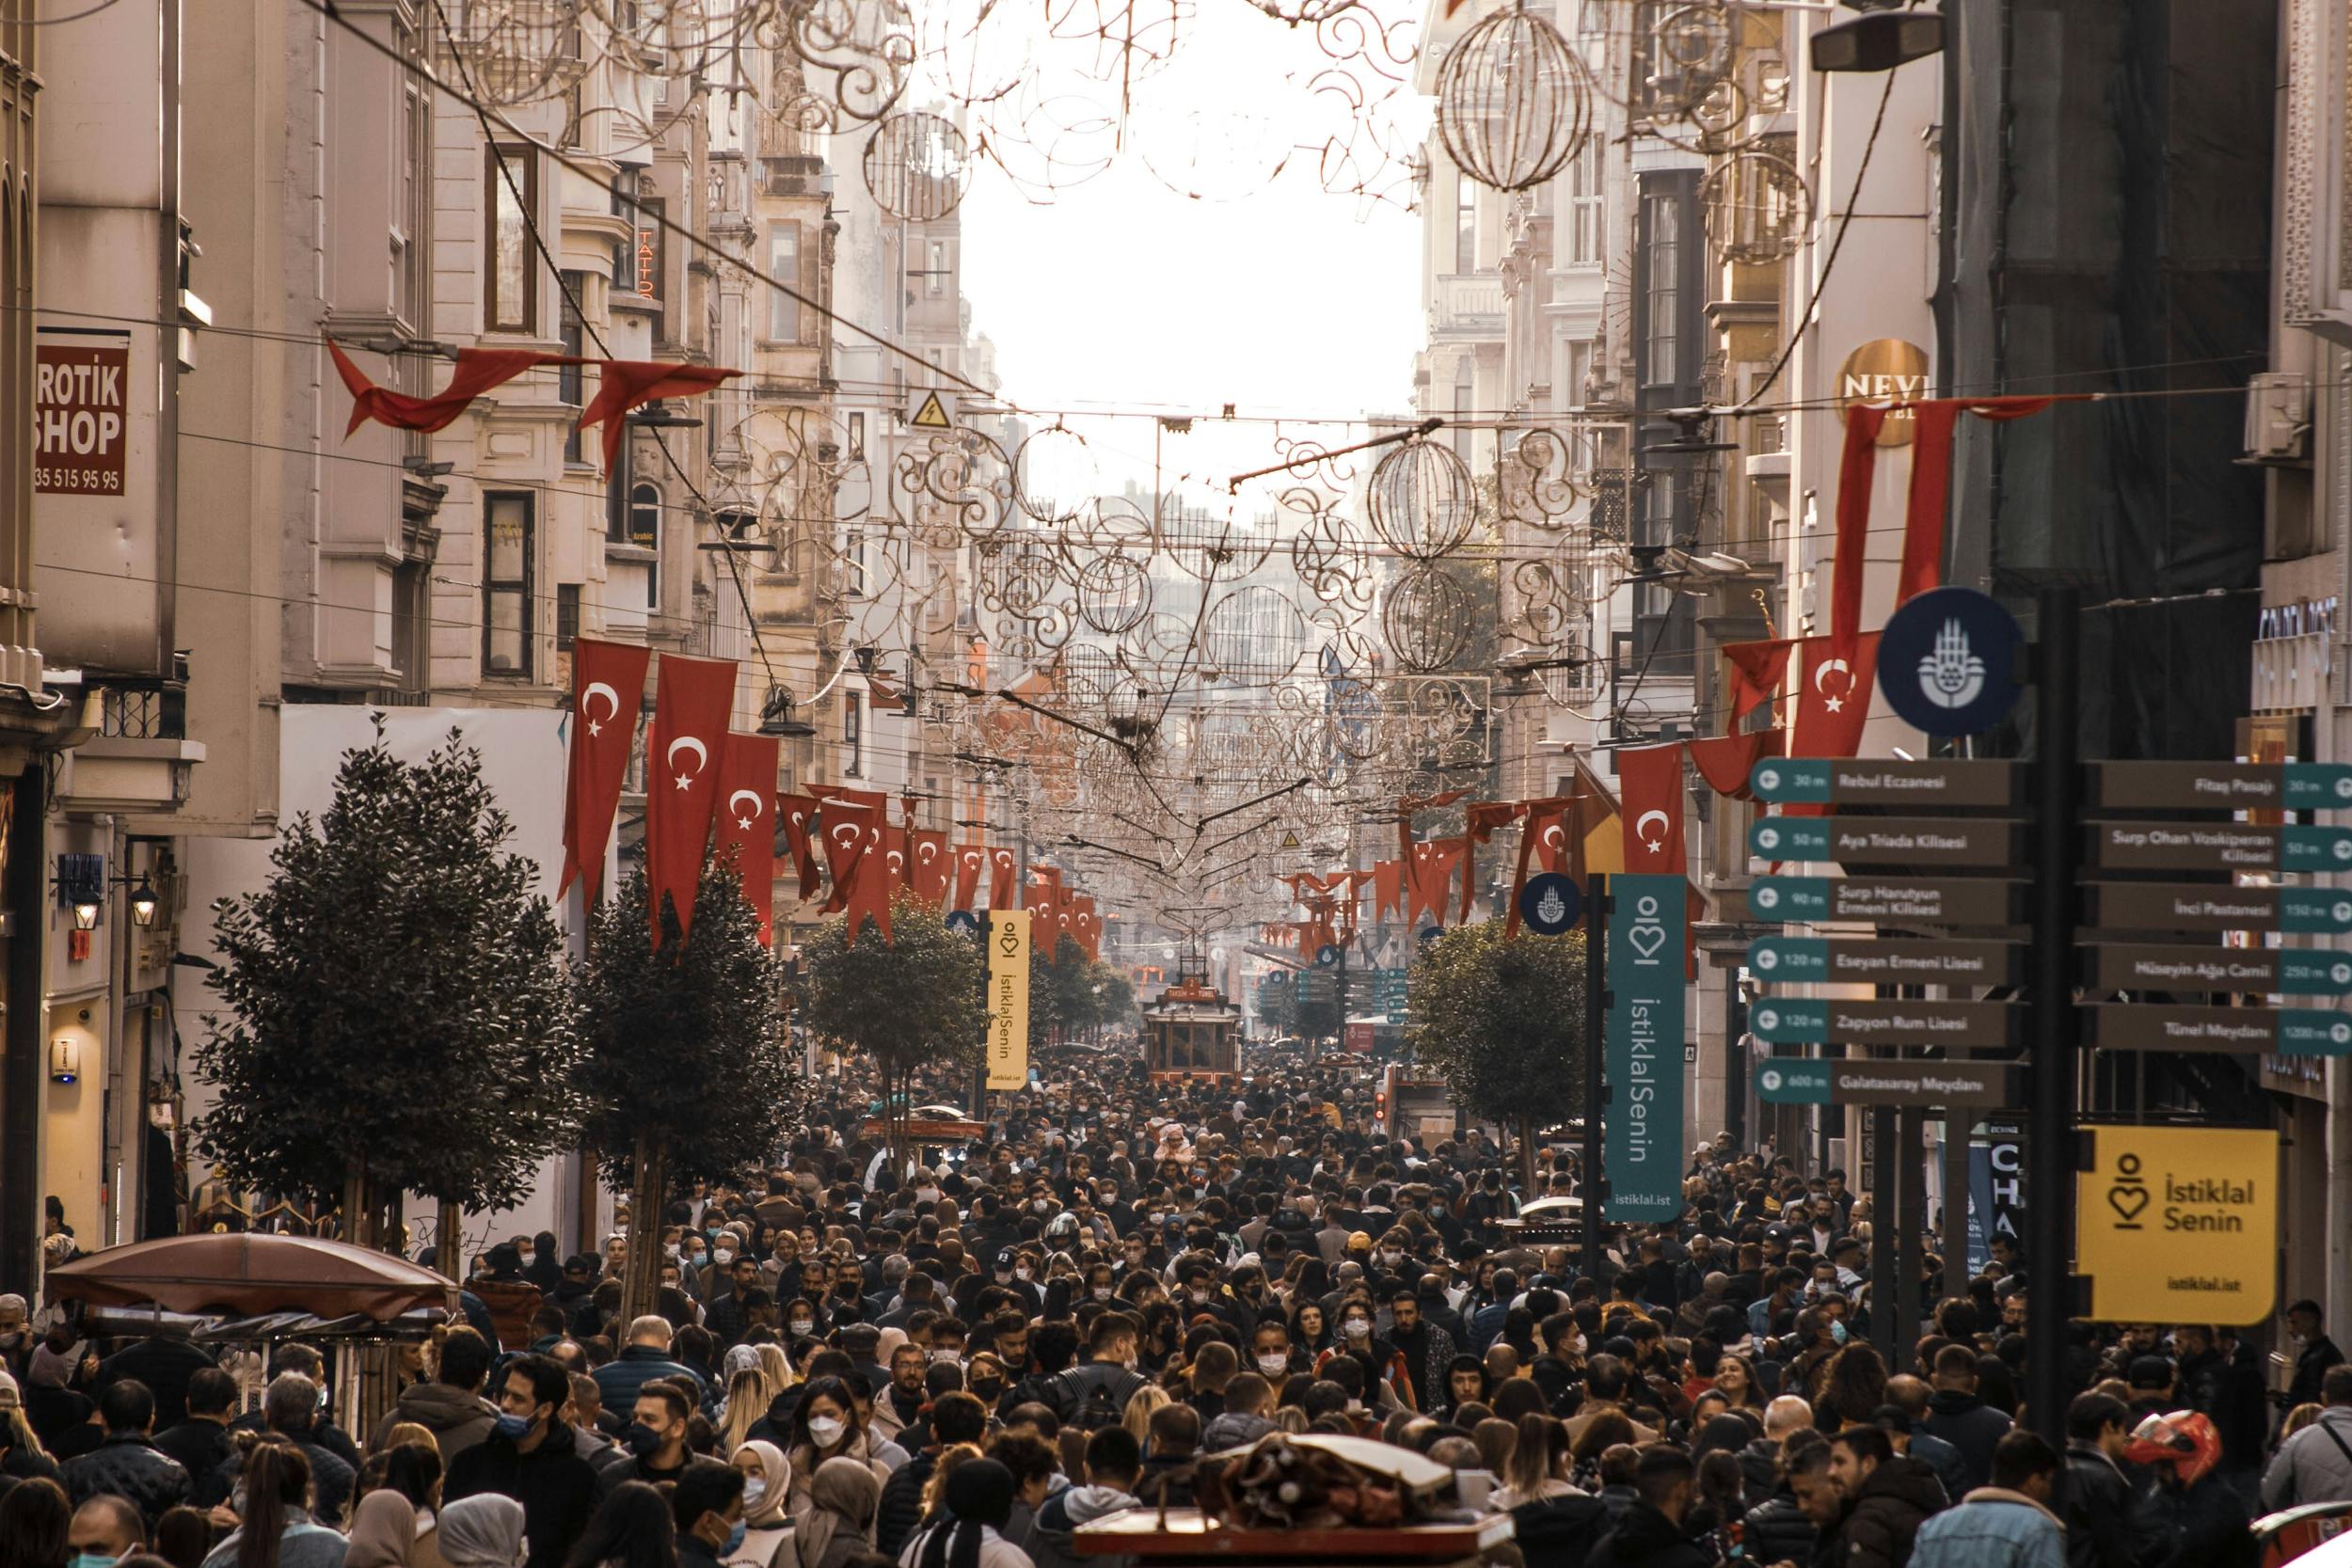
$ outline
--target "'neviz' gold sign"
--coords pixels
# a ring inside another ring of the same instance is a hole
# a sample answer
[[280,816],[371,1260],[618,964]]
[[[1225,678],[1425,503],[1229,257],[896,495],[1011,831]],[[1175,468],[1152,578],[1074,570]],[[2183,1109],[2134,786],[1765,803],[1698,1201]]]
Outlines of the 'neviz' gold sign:
[[[1857,404],[1880,404],[1930,398],[1932,394],[1927,352],[1916,345],[1899,339],[1881,339],[1863,343],[1851,353],[1837,373],[1836,398],[1842,422],[1847,409]],[[1910,444],[1914,436],[1914,423],[1908,409],[1889,414],[1876,441],[1882,447]]]

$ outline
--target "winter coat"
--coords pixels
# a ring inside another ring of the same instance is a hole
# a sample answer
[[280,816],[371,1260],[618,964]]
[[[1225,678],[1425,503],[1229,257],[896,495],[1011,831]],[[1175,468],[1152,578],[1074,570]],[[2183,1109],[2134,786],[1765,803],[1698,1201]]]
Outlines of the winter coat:
[[1520,1505],[1511,1511],[1516,1540],[1528,1568],[1583,1568],[1594,1547],[1612,1524],[1606,1503],[1588,1494],[1576,1493]]
[[68,1461],[61,1467],[61,1478],[70,1499],[76,1507],[97,1494],[113,1493],[137,1506],[151,1530],[163,1513],[188,1500],[192,1481],[188,1472],[180,1463],[160,1451],[144,1436],[132,1433],[108,1435],[96,1450]]
[[443,1493],[444,1504],[486,1492],[512,1497],[524,1507],[529,1554],[526,1568],[561,1568],[588,1525],[598,1499],[597,1471],[560,1429],[548,1434],[532,1451],[524,1454],[512,1440],[496,1433],[465,1450],[448,1465]]
[[1819,1535],[1815,1525],[1798,1504],[1792,1492],[1785,1487],[1769,1500],[1750,1510],[1744,1519],[1746,1553],[1751,1560],[1769,1565],[1786,1560],[1803,1563],[1811,1560]]
[[391,1427],[405,1421],[420,1423],[435,1434],[445,1467],[459,1454],[486,1438],[495,1426],[498,1410],[475,1393],[443,1383],[425,1383],[405,1388],[374,1432],[371,1452],[388,1447]]
[[1948,1498],[1960,1498],[1969,1490],[1966,1469],[1958,1450],[1950,1442],[1915,1428],[1909,1440],[1908,1456],[1926,1463],[1941,1481]]
[[1036,1568],[1097,1568],[1134,1560],[1129,1557],[1078,1556],[1073,1541],[1078,1527],[1122,1511],[1142,1506],[1137,1497],[1116,1487],[1098,1485],[1078,1485],[1066,1488],[1044,1500],[1038,1510],[1025,1545]]
[[2063,1527],[2052,1513],[2024,1495],[1988,1486],[1971,1493],[1959,1507],[1948,1509],[1921,1525],[1915,1538],[1911,1568],[2064,1568]]
[[1585,1560],[1585,1568],[1713,1568],[1712,1560],[1703,1548],[1684,1536],[1679,1527],[1653,1507],[1636,1501],[1597,1543]]
[[2011,1428],[2011,1419],[1987,1404],[1976,1395],[1940,1389],[1932,1395],[1924,1430],[1957,1448],[1970,1491],[1982,1488],[1989,1482],[1994,1448]]
[[1229,1410],[1209,1423],[1202,1434],[1199,1451],[1202,1453],[1216,1453],[1250,1445],[1276,1429],[1273,1422],[1261,1416],[1239,1413]]
[[2063,1521],[2066,1528],[2066,1553],[2069,1568],[2137,1568],[2131,1534],[2132,1487],[2128,1478],[2097,1444],[2070,1440],[2065,1452],[2066,1477]]
[[894,1558],[923,1521],[923,1492],[938,1465],[937,1451],[920,1451],[892,1473],[882,1486],[874,1523],[874,1547],[882,1554]]
[[[278,1542],[278,1568],[342,1568],[347,1546],[346,1538],[341,1533],[315,1524],[299,1510],[294,1510]],[[242,1549],[242,1531],[231,1532],[202,1561],[202,1568],[235,1568]]]
[[644,1383],[655,1378],[687,1378],[695,1388],[707,1389],[707,1380],[699,1373],[670,1357],[661,1348],[632,1344],[622,1349],[614,1360],[596,1370],[592,1375],[598,1385],[603,1407],[628,1418],[633,1409],[639,1390]]
[[1184,1508],[1196,1505],[1197,1455],[1187,1454],[1180,1457],[1152,1456],[1145,1461],[1136,1493],[1145,1505],[1155,1508]]
[[1932,1469],[1920,1460],[1895,1458],[1879,1464],[1860,1485],[1836,1530],[1833,1548],[1820,1554],[1820,1560],[1846,1568],[1904,1568],[1912,1554],[1915,1535],[1924,1520],[1947,1506],[1949,1500]]
[[190,1477],[191,1491],[186,1502],[202,1510],[227,1500],[227,1494],[212,1495],[213,1477],[230,1453],[232,1446],[228,1428],[219,1421],[193,1418],[157,1433],[153,1441],[158,1450],[180,1463]]
[[2144,1568],[2254,1568],[2259,1555],[2250,1532],[2249,1513],[2233,1487],[2217,1473],[2208,1474],[2185,1490],[2160,1483],[2139,1499],[2134,1522],[2139,1560]]
[[178,1424],[186,1418],[186,1387],[195,1371],[218,1366],[214,1357],[189,1340],[154,1337],[135,1342],[101,1362],[90,1391],[100,1393],[117,1380],[135,1379],[149,1388],[155,1401],[155,1427],[159,1431]]

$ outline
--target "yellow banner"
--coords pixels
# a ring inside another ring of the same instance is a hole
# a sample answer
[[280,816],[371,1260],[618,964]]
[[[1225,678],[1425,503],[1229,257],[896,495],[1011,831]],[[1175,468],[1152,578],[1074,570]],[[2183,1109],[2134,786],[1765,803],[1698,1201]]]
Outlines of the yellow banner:
[[990,1021],[987,1053],[987,1087],[992,1090],[1019,1090],[1027,1086],[1031,915],[1027,910],[1010,909],[988,912],[989,994]]
[[2106,1125],[2090,1130],[2095,1164],[2077,1179],[2077,1271],[2090,1278],[2090,1319],[2105,1322],[2207,1323],[2240,1326],[2262,1323],[2271,1315],[2279,1258],[2278,1219],[2279,1136],[2273,1132]]

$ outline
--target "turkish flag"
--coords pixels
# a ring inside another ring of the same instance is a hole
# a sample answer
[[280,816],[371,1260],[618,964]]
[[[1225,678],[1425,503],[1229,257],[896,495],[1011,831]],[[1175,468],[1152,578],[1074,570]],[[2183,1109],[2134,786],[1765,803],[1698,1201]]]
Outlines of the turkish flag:
[[1554,798],[1521,802],[1525,817],[1505,911],[1505,936],[1515,936],[1521,927],[1519,899],[1527,882],[1531,862],[1539,862],[1543,873],[1563,873],[1569,863],[1565,815],[1571,802],[1565,799]]
[[1683,748],[1679,741],[1659,746],[1620,751],[1616,753],[1625,863],[1629,872],[1685,875],[1687,866],[1684,838]]
[[980,877],[988,863],[989,851],[982,845],[962,845],[956,847],[954,854],[953,909],[968,911],[974,909]]
[[421,397],[400,393],[373,385],[331,339],[326,342],[339,375],[355,400],[345,437],[371,420],[388,426],[424,433],[438,432],[453,422],[476,398],[532,368],[548,364],[583,364],[581,359],[531,351],[468,348],[459,351],[451,382],[440,393]]
[[1099,958],[1101,925],[1094,899],[1089,895],[1073,899],[1072,923],[1073,935],[1090,962]]
[[945,907],[954,868],[954,862],[946,832],[909,829],[912,889],[916,898],[937,910]]
[[1372,873],[1375,899],[1375,920],[1384,918],[1392,908],[1401,909],[1403,896],[1401,869],[1403,862],[1394,860],[1375,860]]
[[665,398],[693,396],[707,392],[742,372],[712,367],[642,361],[603,360],[596,393],[576,426],[580,433],[602,422],[604,468],[608,475],[614,469],[628,411],[647,403]]
[[778,737],[728,733],[718,782],[721,794],[716,842],[717,853],[734,849],[746,900],[759,917],[761,944],[771,945],[774,872],[775,787],[780,757]]
[[737,663],[664,654],[658,667],[656,706],[646,754],[647,816],[645,835],[650,910],[656,944],[661,936],[660,908],[666,895],[675,912],[682,939],[691,929],[693,904],[719,793],[719,779],[736,682]]
[[821,879],[812,832],[818,814],[818,801],[812,796],[791,794],[782,797],[778,803],[779,816],[787,832],[787,847],[799,876],[799,895],[803,900],[814,897],[821,889]]
[[1687,741],[1690,757],[1703,778],[1717,794],[1744,801],[1754,800],[1749,782],[1756,764],[1766,757],[1786,755],[1787,730],[1780,728]]
[[833,890],[821,912],[838,913],[847,908],[850,893],[869,844],[869,829],[879,807],[839,800],[828,800],[823,805],[820,832]]
[[651,650],[640,645],[613,643],[582,637],[576,641],[573,657],[573,696],[563,835],[564,862],[558,888],[559,898],[576,878],[581,882],[585,906],[599,902],[606,845],[610,837],[641,707]]
[[[1851,653],[1838,652],[1834,637],[1805,638],[1801,652],[1801,683],[1797,698],[1790,755],[1802,758],[1851,758],[1856,753],[1870,705],[1881,634],[1875,631],[1858,638]],[[1809,811],[1791,810],[1790,815],[1821,815],[1819,808]]]
[[1465,808],[1465,821],[1470,836],[1480,845],[1487,843],[1496,830],[1518,818],[1525,814],[1528,805],[1523,801],[1471,802]]
[[1005,910],[1014,907],[1019,901],[1019,886],[1017,859],[1012,848],[998,847],[988,851],[991,880],[989,909]]
[[1795,641],[1785,639],[1724,644],[1721,650],[1732,667],[1725,698],[1727,710],[1725,733],[1729,735],[1753,709],[1779,697]]

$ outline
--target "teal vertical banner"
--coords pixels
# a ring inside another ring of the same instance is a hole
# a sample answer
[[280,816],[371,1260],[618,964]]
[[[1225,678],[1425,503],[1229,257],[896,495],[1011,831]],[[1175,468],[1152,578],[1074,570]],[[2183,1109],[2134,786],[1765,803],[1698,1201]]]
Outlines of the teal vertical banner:
[[1605,1073],[1612,1094],[1604,1122],[1607,1219],[1650,1222],[1671,1219],[1682,1211],[1681,1182],[1684,1166],[1686,883],[1679,876],[1613,875],[1607,879],[1611,898],[1605,976],[1610,999],[1605,1020]]

